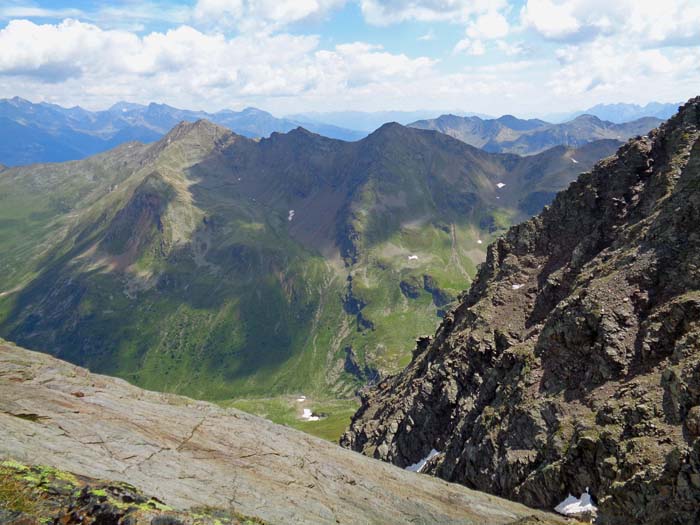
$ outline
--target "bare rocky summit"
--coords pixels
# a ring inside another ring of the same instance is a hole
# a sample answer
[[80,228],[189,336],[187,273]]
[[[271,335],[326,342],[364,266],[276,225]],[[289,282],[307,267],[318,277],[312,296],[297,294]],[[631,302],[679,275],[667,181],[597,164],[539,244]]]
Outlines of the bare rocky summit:
[[[113,512],[106,505],[123,510],[114,520],[94,521],[105,524],[146,523],[136,518],[157,514],[165,506],[170,507],[175,517],[155,515],[151,525],[186,523],[247,523],[251,515],[267,523],[354,524],[387,523],[563,523],[557,517],[432,477],[419,475],[365,457],[308,435],[238,411],[182,397],[142,390],[121,380],[97,375],[44,354],[32,352],[0,341],[0,457],[11,461],[0,464],[0,496],[7,494],[8,468],[25,480],[44,475],[42,469],[27,470],[26,464],[52,466],[42,487],[56,487],[56,480],[69,479],[69,498],[78,516],[96,519],[89,509]],[[87,483],[92,487],[76,495],[71,490]],[[17,517],[6,509],[0,520]],[[129,516],[123,508],[139,507]],[[0,507],[7,507],[10,502],[0,499]],[[95,485],[94,479],[113,481]]]
[[659,128],[622,146],[617,155],[599,163],[591,173],[584,173],[540,215],[514,228],[489,247],[487,258],[469,292],[461,297],[459,306],[445,317],[434,338],[420,338],[410,366],[364,395],[363,404],[341,441],[344,446],[401,466],[415,463],[434,449],[441,452],[423,470],[442,478],[538,507],[551,508],[570,493],[580,494],[587,486],[599,506],[599,524],[700,523],[700,96],[681,106],[679,113]]

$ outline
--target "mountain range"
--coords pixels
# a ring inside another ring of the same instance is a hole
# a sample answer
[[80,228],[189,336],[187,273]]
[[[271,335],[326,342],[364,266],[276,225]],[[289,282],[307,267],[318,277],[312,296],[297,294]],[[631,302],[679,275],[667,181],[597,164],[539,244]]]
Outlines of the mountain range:
[[497,119],[482,119],[478,117],[461,117],[453,115],[443,115],[438,118],[413,122],[409,126],[421,129],[430,129],[442,132],[486,151],[529,155],[540,152],[558,145],[577,147],[596,140],[609,139],[624,141],[632,137],[645,134],[663,121],[652,116],[621,124],[603,121],[592,115],[579,115],[571,121],[558,124],[553,124],[537,119],[522,120],[508,114]]
[[[0,100],[0,163],[10,166],[81,159],[112,148],[129,141],[152,142],[158,140],[179,122],[206,119],[249,138],[267,137],[274,132],[286,133],[300,126],[313,132],[332,138],[349,141],[359,140],[388,122],[396,122],[424,129],[435,129],[488,151],[514,153],[522,155],[537,153],[558,145],[577,147],[599,139],[613,139],[623,141],[646,132],[662,122],[654,117],[621,124],[603,121],[590,115],[581,115],[569,122],[553,124],[537,119],[524,120],[508,115],[493,120],[483,115],[462,116],[448,115],[419,121],[435,114],[428,111],[400,112],[344,112],[300,114],[281,119],[253,107],[238,111],[225,110],[214,113],[179,109],[163,104],[152,103],[148,105],[121,102],[104,111],[89,111],[79,107],[67,108],[47,103],[35,103],[16,97]],[[323,122],[324,118],[347,126],[343,127]]]
[[512,228],[488,248],[488,255],[470,289],[459,297],[459,305],[444,318],[435,335],[418,339],[410,366],[362,394],[363,404],[341,444],[404,467],[428,457],[424,472],[537,507],[552,508],[571,494],[588,493],[598,505],[598,523],[629,524],[699,523],[700,508],[700,96],[683,105],[675,116],[649,135],[632,140],[560,193],[549,207],[535,217]]
[[555,122],[561,122],[571,120],[581,115],[592,115],[604,120],[619,124],[647,117],[653,117],[664,120],[668,119],[676,113],[680,103],[662,103],[652,101],[643,106],[636,104],[628,103],[598,104],[585,110],[567,113],[544,116],[543,119]]
[[[309,123],[326,123],[345,128],[360,130],[368,134],[377,129],[385,123],[394,122],[405,125],[418,120],[432,118],[441,112],[434,110],[396,111],[350,111],[312,112],[291,114],[286,117],[292,120]],[[473,116],[484,118],[493,118],[487,115],[478,113],[459,113],[460,115]]]
[[104,373],[120,376],[148,388],[214,399],[304,391],[340,397],[407,364],[415,335],[431,331],[460,291],[467,287],[484,257],[486,245],[512,224],[535,214],[581,172],[616,150],[617,140],[596,141],[577,149],[558,147],[530,157],[488,153],[440,133],[388,124],[358,142],[335,141],[300,128],[259,140],[247,139],[211,122],[180,123],[163,138],[149,146],[134,141],[81,161],[20,167],[0,171],[0,334],[14,341]]
[[[41,162],[56,162],[80,159],[112,148],[129,141],[151,142],[159,139],[179,122],[208,119],[247,137],[255,138],[268,136],[273,132],[287,132],[299,126],[299,122],[277,118],[266,112],[255,108],[247,108],[241,111],[224,110],[214,113],[178,109],[164,104],[143,105],[123,102],[115,104],[107,110],[92,112],[79,107],[67,108],[47,103],[33,103],[18,97],[0,100],[0,162],[12,166]],[[307,123],[306,128],[324,135],[345,140],[357,140],[366,134],[321,123]]]

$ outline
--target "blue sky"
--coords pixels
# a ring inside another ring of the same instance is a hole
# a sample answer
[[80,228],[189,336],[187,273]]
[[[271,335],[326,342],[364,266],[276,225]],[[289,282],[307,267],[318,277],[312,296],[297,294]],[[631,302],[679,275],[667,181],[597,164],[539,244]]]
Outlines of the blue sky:
[[585,108],[598,103],[663,101],[675,103],[700,93],[700,0],[514,0],[294,0],[54,1],[3,0],[0,4],[0,97],[15,96],[98,109],[120,100],[143,102],[157,101],[183,107],[212,110],[255,105],[279,115],[301,111],[415,109],[470,111],[493,114],[541,115]]

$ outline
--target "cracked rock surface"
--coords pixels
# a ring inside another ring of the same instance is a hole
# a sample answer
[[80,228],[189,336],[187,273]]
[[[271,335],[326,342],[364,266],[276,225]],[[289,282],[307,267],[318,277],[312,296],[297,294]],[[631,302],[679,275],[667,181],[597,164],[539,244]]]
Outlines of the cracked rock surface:
[[428,476],[422,476],[335,446],[322,440],[239,411],[181,397],[142,390],[121,380],[97,375],[44,354],[32,352],[0,341],[0,456],[25,463],[48,465],[86,477],[126,482],[177,510],[206,506],[229,509],[273,523],[345,523],[349,524],[392,523],[510,523],[528,519],[538,523],[562,523],[557,517]]
[[592,172],[585,173],[538,216],[514,228],[488,248],[488,256],[469,292],[461,296],[459,306],[445,317],[434,338],[420,338],[411,364],[401,373],[383,381],[363,396],[363,403],[340,444],[401,466],[413,464],[433,449],[443,451],[423,469],[439,477],[538,507],[552,508],[569,494],[581,494],[588,486],[599,505],[599,524],[700,523],[700,96],[681,106],[679,113],[651,134],[630,141],[614,156],[600,162]]

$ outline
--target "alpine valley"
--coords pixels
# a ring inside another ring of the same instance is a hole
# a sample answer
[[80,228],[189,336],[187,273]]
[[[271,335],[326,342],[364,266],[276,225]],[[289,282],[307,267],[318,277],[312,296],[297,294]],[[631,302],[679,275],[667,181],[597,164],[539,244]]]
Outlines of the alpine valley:
[[700,525],[700,0],[498,0],[0,0],[0,525]]
[[357,388],[407,365],[416,335],[431,332],[459,293],[469,286],[488,244],[509,226],[536,213],[581,172],[615,151],[619,143],[613,140],[594,141],[577,149],[557,147],[529,157],[488,153],[440,133],[387,124],[359,142],[346,142],[325,138],[300,128],[262,140],[251,140],[204,120],[176,125],[161,141],[148,145],[132,142],[81,161],[20,167],[0,171],[0,334],[7,339],[148,388],[211,399],[304,392],[333,398],[351,396]]

